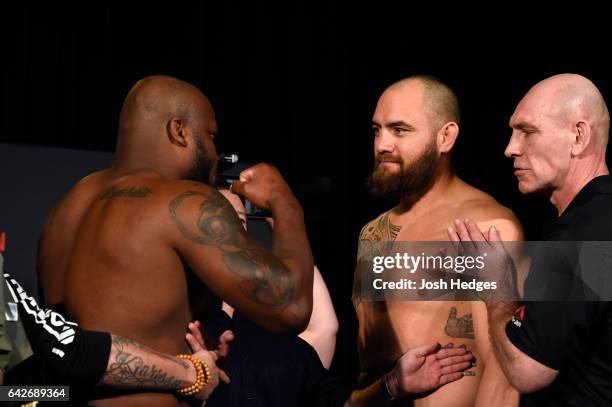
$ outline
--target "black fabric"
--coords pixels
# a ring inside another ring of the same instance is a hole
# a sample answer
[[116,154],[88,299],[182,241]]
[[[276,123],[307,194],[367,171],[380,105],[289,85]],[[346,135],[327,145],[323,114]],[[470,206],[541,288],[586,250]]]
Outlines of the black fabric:
[[111,339],[109,333],[104,333],[79,330],[78,337],[69,359],[62,359],[64,364],[58,365],[57,360],[51,359],[44,353],[36,353],[7,372],[4,377],[4,385],[9,386],[70,386],[70,406],[87,406],[90,395],[97,391],[96,386],[106,369],[111,345]]
[[581,249],[579,242],[567,241],[555,241],[554,243],[544,242],[534,245],[530,272],[525,283],[525,291],[524,300],[529,301],[585,301],[585,288],[580,278],[578,257]]
[[[520,397],[522,406],[612,406],[612,302],[574,301],[546,302],[525,302],[521,318],[515,318],[507,324],[506,331],[511,342],[530,357],[547,366],[559,371],[559,375],[550,386],[540,391]],[[612,241],[612,176],[602,176],[594,179],[581,190],[561,216],[549,225],[544,234],[543,240],[576,242],[583,241]],[[576,299],[576,281],[571,278],[575,271],[576,254],[579,248],[575,245],[557,257],[555,264],[560,269],[549,271],[567,278],[555,289],[566,290],[568,298]],[[540,284],[543,280],[536,273],[543,272],[540,268],[531,270],[525,285],[526,296],[543,289]]]
[[[36,355],[29,358],[17,365],[6,373],[5,373],[3,386],[64,386],[68,385],[68,380],[64,376],[51,374],[44,367],[44,361]],[[85,394],[87,391],[85,386],[74,386],[70,388],[70,405],[79,406],[87,406],[87,399]],[[7,406],[22,406],[25,402],[6,403]],[[38,405],[45,405],[42,402]],[[54,404],[61,405],[59,403]]]
[[[217,313],[208,319],[204,319],[199,317],[194,318],[205,322],[205,328],[202,333],[206,344],[207,348],[214,349],[218,347],[219,343],[218,339],[225,331],[234,329],[232,318],[225,312],[223,310],[215,312]],[[233,347],[233,341],[230,346],[231,350]]]
[[27,293],[13,277],[5,273],[5,281],[14,301],[18,304],[19,314],[30,343],[34,356],[16,366],[8,374],[13,382],[24,385],[51,384],[47,382],[61,380],[61,383],[79,385],[83,387],[93,386],[99,382],[107,367],[111,348],[111,338],[110,333],[81,330],[76,323],[67,320],[60,314],[52,309],[42,310],[34,298]]
[[[235,407],[314,406],[329,407],[342,406],[345,399],[343,390],[337,382],[323,366],[315,350],[306,342],[294,335],[283,335],[265,331],[236,311],[232,320],[235,339],[231,344],[229,356],[222,366],[232,379],[229,385],[220,384],[207,402],[207,407],[226,406]],[[207,324],[204,328],[220,332],[224,329],[215,328],[213,324]]]
[[70,352],[66,354],[65,359],[61,364],[54,360],[51,365],[54,367],[56,372],[60,372],[70,379],[72,383],[82,384],[87,386],[99,383],[107,368],[111,350],[111,335],[106,332],[89,331],[77,329],[77,334],[75,338],[74,345]]

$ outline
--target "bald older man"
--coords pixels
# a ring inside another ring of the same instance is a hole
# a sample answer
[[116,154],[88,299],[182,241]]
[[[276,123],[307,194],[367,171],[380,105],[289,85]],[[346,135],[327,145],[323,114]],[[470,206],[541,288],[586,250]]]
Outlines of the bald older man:
[[[522,239],[522,229],[514,214],[485,193],[465,183],[452,170],[451,153],[459,132],[459,110],[457,98],[449,87],[435,78],[424,76],[413,76],[391,85],[380,97],[372,119],[375,166],[369,182],[371,192],[377,196],[392,195],[398,199],[398,204],[364,226],[360,235],[360,249],[355,277],[353,300],[359,322],[358,343],[362,372],[358,389],[353,392],[346,406],[393,405],[438,406],[512,406],[518,404],[518,394],[509,384],[497,364],[488,335],[486,310],[482,303],[445,298],[434,301],[362,301],[359,263],[372,258],[373,254],[364,250],[369,244],[384,241],[440,241],[448,239],[447,226],[456,217],[473,217],[481,227],[497,224],[506,240]],[[436,353],[440,345],[457,349],[469,349],[479,362],[468,372],[441,370],[437,377],[422,382],[420,371]]]
[[[512,134],[504,155],[513,159],[519,190],[523,193],[544,192],[557,210],[559,217],[549,225],[542,239],[553,241],[612,241],[612,181],[605,160],[609,129],[609,113],[602,95],[592,82],[580,75],[564,74],[551,77],[535,85],[520,102],[510,120]],[[517,311],[517,304],[512,302],[486,302],[497,357],[510,382],[522,393],[521,406],[612,406],[612,306],[610,302],[567,301],[563,302],[526,302]],[[473,222],[455,222],[455,229],[450,235],[453,240],[499,240],[494,228],[485,237]],[[542,282],[541,271],[532,266],[524,288],[526,296],[539,298]],[[574,267],[555,261],[555,270],[545,270],[560,275],[573,275]]]
[[[272,251],[268,252],[246,234],[231,205],[210,185],[218,159],[213,140],[218,131],[214,112],[207,98],[194,86],[170,77],[156,76],[139,81],[126,96],[120,115],[116,158],[111,168],[90,175],[79,182],[49,215],[41,237],[38,271],[47,306],[64,306],[69,316],[84,329],[112,332],[167,354],[189,353],[184,338],[185,328],[192,318],[191,303],[208,301],[210,309],[217,308],[220,298],[266,329],[299,333],[306,325],[312,309],[313,262],[300,205],[277,170],[267,165],[258,165],[243,172],[232,188],[260,207],[270,209],[276,224]],[[177,398],[168,394],[146,393],[122,396],[110,392],[98,405],[175,406],[180,404]]]

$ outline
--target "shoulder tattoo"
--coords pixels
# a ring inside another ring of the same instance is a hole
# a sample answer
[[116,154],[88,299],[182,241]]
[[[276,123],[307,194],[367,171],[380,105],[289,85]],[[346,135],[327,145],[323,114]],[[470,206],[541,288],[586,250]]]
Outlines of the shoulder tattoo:
[[150,188],[144,187],[127,186],[122,188],[112,187],[107,190],[101,195],[100,200],[107,200],[115,198],[123,197],[132,198],[143,198],[152,193],[152,191]]

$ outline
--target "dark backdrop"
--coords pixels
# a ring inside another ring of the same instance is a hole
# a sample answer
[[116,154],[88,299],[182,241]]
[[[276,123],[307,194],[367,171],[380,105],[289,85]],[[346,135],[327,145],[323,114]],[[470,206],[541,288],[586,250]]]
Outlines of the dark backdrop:
[[364,190],[364,180],[371,167],[372,137],[369,122],[378,96],[387,84],[414,73],[434,74],[448,83],[458,94],[464,118],[455,156],[457,172],[467,181],[484,190],[515,211],[525,225],[528,237],[534,238],[544,221],[555,215],[544,197],[519,197],[510,164],[502,154],[510,133],[507,122],[516,104],[531,85],[549,75],[564,72],[582,73],[594,81],[608,100],[612,91],[605,42],[606,26],[596,22],[597,13],[565,9],[567,16],[534,15],[531,10],[518,9],[518,16],[506,16],[507,10],[479,10],[481,17],[466,19],[450,11],[388,8],[299,1],[286,6],[230,2],[208,2],[185,5],[164,2],[160,6],[106,5],[87,9],[32,7],[6,11],[2,17],[2,93],[0,142],[106,151],[114,149],[117,118],[123,97],[136,80],[151,74],[169,74],[194,83],[208,95],[216,110],[220,130],[217,150],[237,153],[246,161],[270,160],[280,167],[304,205],[315,258],[328,284],[341,324],[333,372],[350,381],[357,372],[355,345],[356,325],[350,298],[357,235],[361,226],[390,204],[373,201]]

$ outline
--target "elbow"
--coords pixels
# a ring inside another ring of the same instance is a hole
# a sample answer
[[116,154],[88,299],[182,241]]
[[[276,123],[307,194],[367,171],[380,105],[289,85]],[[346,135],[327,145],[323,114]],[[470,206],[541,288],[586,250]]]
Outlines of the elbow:
[[335,312],[332,306],[329,310],[325,310],[325,312],[318,312],[317,319],[319,320],[315,321],[314,314],[311,318],[309,326],[307,329],[320,334],[330,339],[336,340],[335,339],[339,330],[339,323]]
[[328,328],[328,330],[329,334],[335,338],[337,335],[339,328],[339,323],[335,313],[334,311],[333,316],[333,317]]
[[300,294],[295,293],[285,301],[274,304],[274,311],[271,310],[270,312],[262,323],[262,327],[269,330],[283,334],[298,334],[305,330],[308,325],[312,313],[313,305],[313,300],[312,293]]
[[289,307],[290,320],[292,324],[293,333],[298,334],[305,330],[309,323],[312,313],[313,305],[312,300],[312,296],[308,297],[300,301],[297,301],[296,303]]
[[546,374],[549,372],[541,372],[534,369],[514,369],[514,371],[509,375],[508,380],[515,389],[522,394],[529,394],[541,390],[550,385],[556,376],[554,375]]
[[524,378],[515,378],[510,380],[510,384],[521,394],[527,394],[535,392],[547,386],[543,386]]
[[[326,338],[326,341],[330,343],[335,343],[337,335],[339,328],[339,324],[334,312],[332,316],[320,326],[312,331],[317,332],[324,338]],[[310,330],[310,326],[306,328]]]
[[298,334],[305,330],[308,325],[312,311],[312,301],[303,300],[294,302],[286,306],[282,311],[283,315],[279,331],[282,333],[291,334]]

